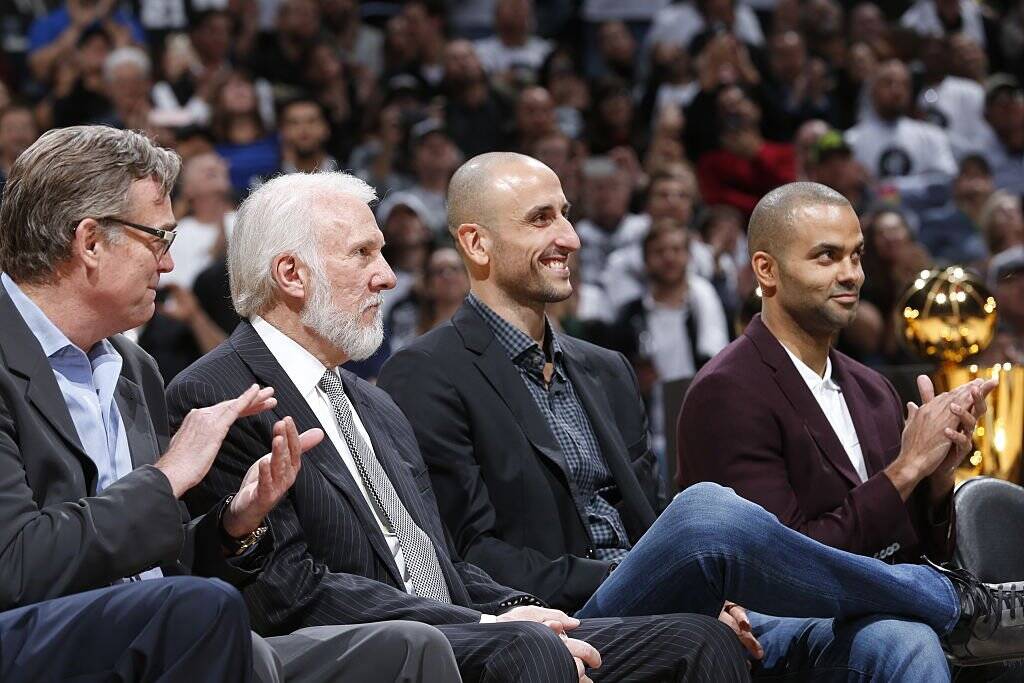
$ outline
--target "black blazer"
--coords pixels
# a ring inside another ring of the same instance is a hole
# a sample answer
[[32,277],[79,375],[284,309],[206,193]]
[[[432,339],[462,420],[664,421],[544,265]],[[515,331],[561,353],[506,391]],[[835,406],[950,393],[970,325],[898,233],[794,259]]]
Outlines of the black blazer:
[[168,433],[162,381],[154,360],[137,346],[120,335],[110,339],[124,360],[115,398],[126,431],[134,470],[97,494],[97,470],[84,451],[56,379],[41,346],[6,293],[0,288],[0,435],[0,611],[111,584],[120,579],[160,565],[165,574],[193,573],[222,578],[241,586],[255,574],[225,562],[221,549],[216,510],[190,521],[185,507],[174,498],[169,482],[152,464],[167,445]]
[[[573,500],[574,492],[567,464],[554,436],[510,359],[483,319],[465,303],[450,321],[416,340],[386,362],[377,385],[389,392],[412,423],[440,502],[442,515],[460,553],[502,582],[532,593],[556,607],[575,612],[607,577],[609,563],[595,559],[589,534]],[[614,502],[633,543],[652,525],[659,507],[656,460],[650,446],[647,422],[635,375],[624,357],[586,342],[560,334],[566,371],[589,417],[622,499]]]
[[[260,578],[245,590],[254,628],[263,635],[276,635],[309,626],[405,619],[434,624],[477,623],[482,612],[496,614],[530,597],[497,584],[479,569],[454,556],[442,526],[427,472],[408,421],[384,392],[344,370],[340,372],[346,390],[371,439],[373,449],[415,522],[433,539],[454,605],[406,594],[402,580],[374,516],[333,444],[327,439],[303,455],[303,466],[293,488],[268,518],[277,543]],[[278,404],[274,411],[237,421],[230,430],[217,461],[204,481],[185,498],[190,509],[200,509],[236,489],[249,466],[268,451],[274,421],[290,414],[299,431],[321,426],[311,409],[248,321],[242,321],[229,339],[175,378],[167,390],[172,429],[190,409],[209,405],[238,395],[254,382],[274,387]]]

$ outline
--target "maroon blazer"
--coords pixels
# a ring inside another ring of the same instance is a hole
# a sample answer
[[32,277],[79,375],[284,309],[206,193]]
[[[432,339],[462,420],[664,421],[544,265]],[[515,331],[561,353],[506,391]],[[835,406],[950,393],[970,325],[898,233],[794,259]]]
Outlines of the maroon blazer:
[[953,546],[951,505],[946,504],[941,511],[932,509],[923,484],[905,503],[882,470],[899,455],[904,418],[902,404],[891,384],[881,375],[833,349],[830,353],[833,378],[841,388],[859,438],[869,478],[861,483],[846,452],[809,388],[782,346],[757,315],[740,336],[701,369],[687,392],[678,421],[678,482],[681,488],[700,481],[714,481],[763,506],[788,526],[832,547],[893,562],[918,562],[922,553],[939,562],[950,558]]

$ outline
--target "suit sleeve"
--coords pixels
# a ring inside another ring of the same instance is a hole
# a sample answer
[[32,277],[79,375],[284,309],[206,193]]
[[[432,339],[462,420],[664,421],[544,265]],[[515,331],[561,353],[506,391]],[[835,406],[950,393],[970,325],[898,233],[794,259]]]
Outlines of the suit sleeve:
[[179,505],[165,476],[153,466],[142,466],[113,483],[97,495],[73,501],[40,504],[28,484],[23,460],[33,455],[21,452],[16,426],[4,396],[0,392],[0,519],[0,611],[107,585],[114,581],[176,560],[184,539]]
[[[333,571],[313,554],[308,546],[290,493],[268,516],[267,522],[274,534],[275,544],[258,579],[247,587],[244,593],[257,631],[265,635],[278,635],[308,626],[363,623],[408,619],[435,625],[479,622],[481,612],[416,596],[365,576]],[[186,495],[186,504],[201,511],[237,489],[246,470],[269,449],[254,426],[256,418],[246,418],[233,425],[210,472],[200,485]],[[189,409],[217,403],[230,393],[199,382],[174,382],[167,391],[172,432]]]
[[816,517],[805,515],[794,492],[784,455],[786,437],[776,415],[764,398],[734,378],[720,373],[702,376],[689,390],[680,413],[677,437],[680,485],[684,487],[700,481],[711,481],[734,489],[739,495],[760,505],[777,516],[783,524],[829,546],[861,555],[873,555],[896,542],[905,547],[913,546],[917,539],[908,509],[887,476],[879,472],[851,490],[840,506]]
[[556,608],[583,604],[608,575],[610,563],[572,555],[548,557],[535,550],[508,543],[497,534],[497,515],[478,464],[466,408],[441,365],[421,351],[406,349],[394,355],[385,365],[377,385],[389,392],[410,422],[429,470],[442,518],[452,536],[457,549],[465,559],[483,568],[497,581],[524,590]]
[[[191,517],[184,504],[179,502],[180,517],[179,524],[184,524],[184,537],[177,559],[178,566],[173,571],[220,579],[240,588],[253,580],[259,572],[267,551],[273,544],[273,533],[268,533],[251,549],[239,557],[228,558],[224,556],[219,524],[224,499],[216,501],[195,517]],[[155,430],[158,450],[157,457],[166,452],[170,444],[170,432],[163,380],[155,359],[136,345],[121,341],[122,355],[133,367],[133,373],[140,381],[148,414]]]

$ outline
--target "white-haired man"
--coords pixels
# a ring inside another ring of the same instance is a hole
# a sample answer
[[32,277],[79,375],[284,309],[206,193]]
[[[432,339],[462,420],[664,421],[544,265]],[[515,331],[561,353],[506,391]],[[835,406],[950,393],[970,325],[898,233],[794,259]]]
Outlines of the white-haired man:
[[254,665],[257,681],[319,680],[346,672],[346,662],[377,654],[383,660],[356,681],[390,681],[436,661],[439,680],[458,680],[445,639],[418,624],[322,629],[251,642],[245,612],[233,587],[180,574],[214,577],[240,587],[256,579],[276,541],[263,520],[294,482],[302,452],[324,438],[318,429],[299,434],[293,421],[283,417],[274,423],[261,449],[271,445],[239,479],[239,486],[190,519],[179,499],[205,475],[229,426],[235,419],[274,407],[273,389],[251,385],[228,400],[188,415],[170,440],[162,382],[154,360],[119,333],[143,325],[153,314],[159,277],[174,267],[168,250],[176,234],[169,194],[180,169],[179,157],[135,133],[95,125],[48,131],[19,157],[12,168],[0,217],[0,459],[0,611],[0,677],[3,681],[108,680],[251,681]]
[[[347,360],[369,357],[382,341],[381,292],[395,285],[393,272],[381,255],[383,237],[368,205],[376,197],[372,187],[344,173],[281,176],[259,187],[240,207],[228,254],[232,299],[243,320],[230,339],[177,377],[167,389],[173,427],[192,409],[214,404],[251,381],[276,387],[279,410],[293,415],[299,428],[323,428],[328,438],[309,452],[292,493],[268,519],[278,541],[264,573],[245,592],[256,629],[266,635],[297,627],[405,618],[435,625],[449,639],[464,680],[545,683],[586,680],[585,669],[596,668],[599,680],[745,680],[747,671],[738,642],[726,627],[711,618],[683,615],[581,621],[549,608],[531,595],[502,586],[454,554],[443,529],[427,472],[409,423],[386,393],[337,367]],[[266,415],[236,422],[204,483],[190,493],[187,503],[197,511],[236,487],[240,476],[258,456],[274,419]]]

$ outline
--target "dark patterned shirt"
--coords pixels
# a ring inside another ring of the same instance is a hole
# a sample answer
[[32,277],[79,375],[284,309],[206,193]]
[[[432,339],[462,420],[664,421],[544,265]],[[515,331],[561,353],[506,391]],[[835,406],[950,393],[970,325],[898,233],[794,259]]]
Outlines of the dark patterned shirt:
[[471,293],[466,300],[488,325],[513,363],[556,439],[571,474],[575,504],[585,522],[598,559],[619,562],[627,553],[630,543],[618,512],[606,499],[617,491],[586,412],[565,372],[558,338],[545,320],[545,339],[549,341],[554,372],[549,385],[544,379],[545,352],[527,334],[501,317]]

